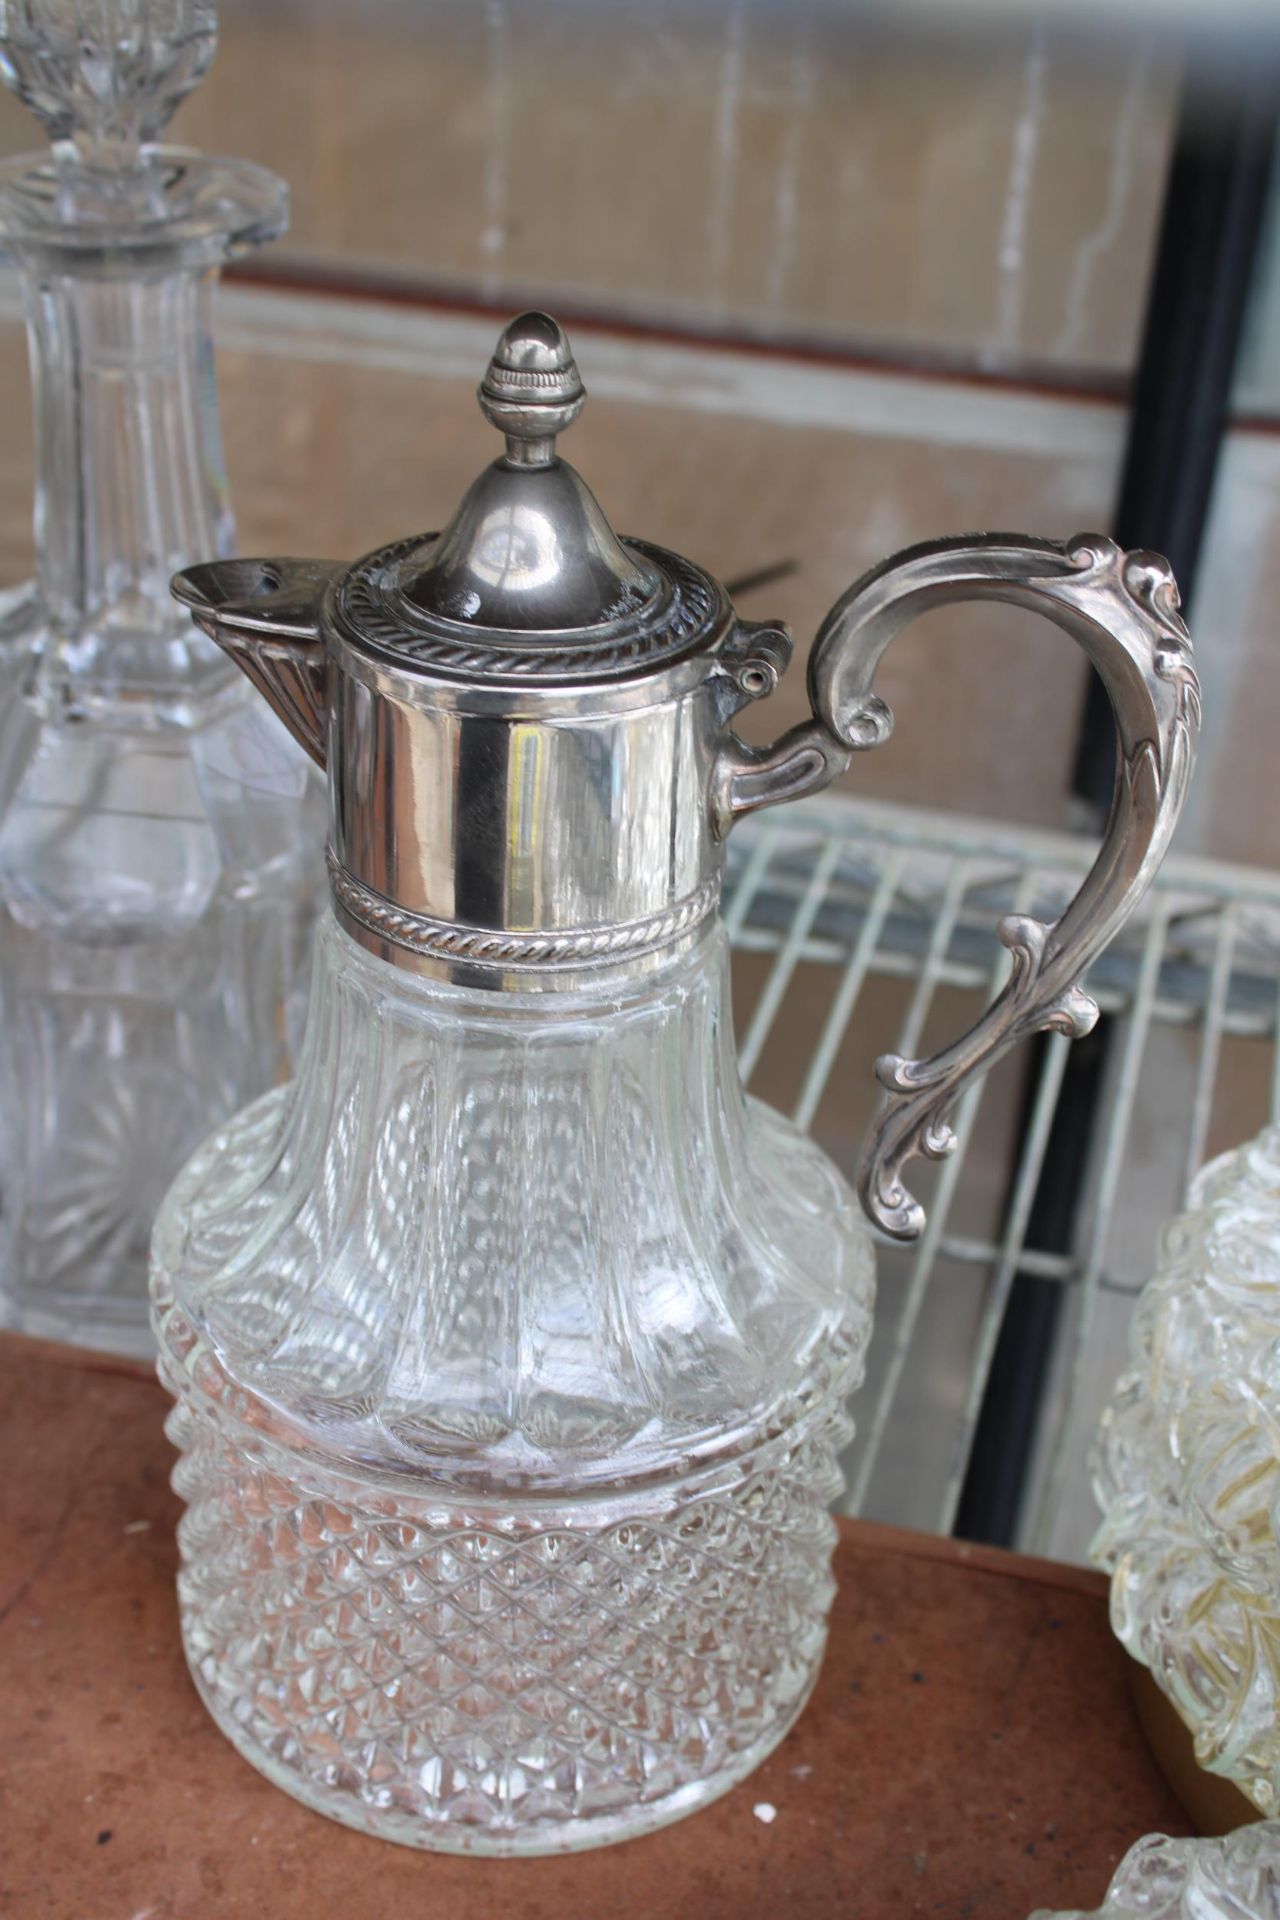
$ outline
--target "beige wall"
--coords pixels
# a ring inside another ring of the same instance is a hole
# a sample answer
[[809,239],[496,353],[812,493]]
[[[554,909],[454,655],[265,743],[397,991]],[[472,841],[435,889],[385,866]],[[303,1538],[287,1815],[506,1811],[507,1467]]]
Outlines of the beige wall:
[[[1040,362],[1123,372],[1132,361],[1167,150],[1172,77],[1149,47],[1117,34],[1087,41],[1058,23],[944,43],[938,17],[894,31],[859,7],[787,0],[359,0],[222,0],[220,49],[210,76],[176,121],[176,137],[271,164],[292,183],[293,231],[276,256],[315,259],[349,272],[385,270],[519,305],[532,295],[609,313],[828,340],[843,347],[950,355],[998,367]],[[0,153],[32,146],[34,123],[8,95],[0,96]]]

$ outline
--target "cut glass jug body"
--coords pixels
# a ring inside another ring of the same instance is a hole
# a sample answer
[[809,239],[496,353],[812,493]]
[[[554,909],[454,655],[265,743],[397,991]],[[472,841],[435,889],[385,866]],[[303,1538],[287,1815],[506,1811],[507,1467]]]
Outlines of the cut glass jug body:
[[151,1291],[179,1461],[182,1627],[192,1673],[214,1717],[247,1758],[298,1798],[347,1823],[416,1845],[502,1854],[562,1850],[623,1838],[689,1812],[739,1780],[786,1733],[815,1681],[826,1631],[838,1455],[870,1334],[871,1239],[843,1177],[792,1125],[743,1095],[734,1055],[718,897],[725,837],[738,815],[826,783],[891,724],[869,683],[878,655],[911,612],[946,598],[989,595],[1040,607],[1092,652],[1115,702],[1123,768],[1104,853],[1062,921],[1008,920],[1011,984],[968,1036],[931,1062],[881,1061],[887,1098],[861,1173],[863,1203],[885,1232],[910,1236],[921,1218],[901,1176],[910,1153],[946,1151],[946,1113],[960,1085],[1037,1025],[1087,1026],[1092,1009],[1074,979],[1140,895],[1168,839],[1190,768],[1197,688],[1167,569],[1095,539],[1063,548],[1001,536],[914,550],[861,581],[832,611],[809,663],[814,717],[768,749],[747,749],[732,731],[733,714],[774,687],[791,649],[785,630],[739,622],[721,586],[690,561],[613,533],[583,481],[554,450],[584,396],[563,332],[536,313],[506,329],[479,393],[507,448],[470,490],[446,531],[384,547],[347,570],[315,561],[230,561],[189,569],[174,589],[330,771],[332,920],[321,929],[305,1047],[296,1081],[242,1112],[191,1159],[160,1211]]

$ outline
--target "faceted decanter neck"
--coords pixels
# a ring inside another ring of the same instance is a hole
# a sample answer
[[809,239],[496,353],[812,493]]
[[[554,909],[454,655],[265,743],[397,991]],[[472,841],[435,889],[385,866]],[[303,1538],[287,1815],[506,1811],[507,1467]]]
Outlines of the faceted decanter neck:
[[209,351],[209,281],[182,273],[125,283],[71,274],[24,276],[31,352],[37,459],[34,526],[36,589],[52,643],[43,649],[41,675],[49,696],[65,681],[65,693],[52,704],[79,709],[90,688],[159,692],[225,677],[217,651],[184,624],[167,591],[170,574],[193,553],[230,551],[234,532],[222,460],[216,393],[202,373]]

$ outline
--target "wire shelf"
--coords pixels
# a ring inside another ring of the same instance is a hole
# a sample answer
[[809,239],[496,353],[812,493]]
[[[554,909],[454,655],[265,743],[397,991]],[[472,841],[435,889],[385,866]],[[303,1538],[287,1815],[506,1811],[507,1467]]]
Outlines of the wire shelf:
[[[854,1405],[860,1431],[848,1459],[847,1510],[950,1533],[956,1523],[1001,1330],[1015,1287],[1048,1282],[1061,1289],[1021,1471],[1018,1544],[1082,1558],[1091,1526],[1085,1455],[1101,1402],[1122,1367],[1132,1298],[1148,1276],[1156,1237],[1202,1160],[1280,1117],[1280,875],[1172,856],[1124,933],[1096,963],[1086,983],[1103,1011],[1108,1046],[1101,1090],[1088,1131],[1086,1167],[1065,1246],[1036,1245],[1033,1229],[1037,1191],[1055,1174],[1049,1154],[1072,1044],[1058,1034],[1014,1056],[962,1097],[955,1116],[956,1152],[936,1169],[911,1165],[929,1222],[913,1249],[880,1243],[880,1295],[868,1379]],[[1007,976],[1009,960],[994,931],[1006,911],[1058,916],[1094,858],[1090,842],[923,811],[828,798],[744,822],[731,843],[725,914],[733,946],[742,1071],[750,1090],[787,1111],[852,1175],[861,1131],[874,1108],[873,1057],[886,1049],[917,1055],[966,1027]]]

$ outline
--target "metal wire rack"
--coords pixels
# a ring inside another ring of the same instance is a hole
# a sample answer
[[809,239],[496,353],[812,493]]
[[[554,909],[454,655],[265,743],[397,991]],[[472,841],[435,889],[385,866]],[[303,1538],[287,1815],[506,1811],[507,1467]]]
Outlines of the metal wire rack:
[[[956,1114],[957,1150],[935,1170],[912,1169],[930,1217],[914,1249],[882,1245],[877,1325],[850,1458],[846,1510],[947,1532],[954,1528],[1003,1321],[1016,1287],[1048,1282],[1060,1290],[1022,1474],[1019,1544],[1082,1558],[1091,1524],[1085,1458],[1099,1407],[1122,1365],[1133,1297],[1148,1275],[1157,1235],[1203,1160],[1280,1117],[1280,875],[1172,856],[1127,931],[1095,965],[1088,983],[1108,1026],[1107,1066],[1088,1138],[1087,1171],[1066,1251],[1037,1247],[1029,1231],[1063,1086],[1071,1042],[1055,1034],[965,1093]],[[1005,911],[1059,914],[1094,856],[1088,841],[916,810],[829,799],[748,821],[733,837],[726,897],[743,1074],[751,1091],[788,1111],[850,1172],[876,1095],[870,1065],[880,1051],[921,1052],[968,1024],[1003,980],[1009,960],[994,931]]]

